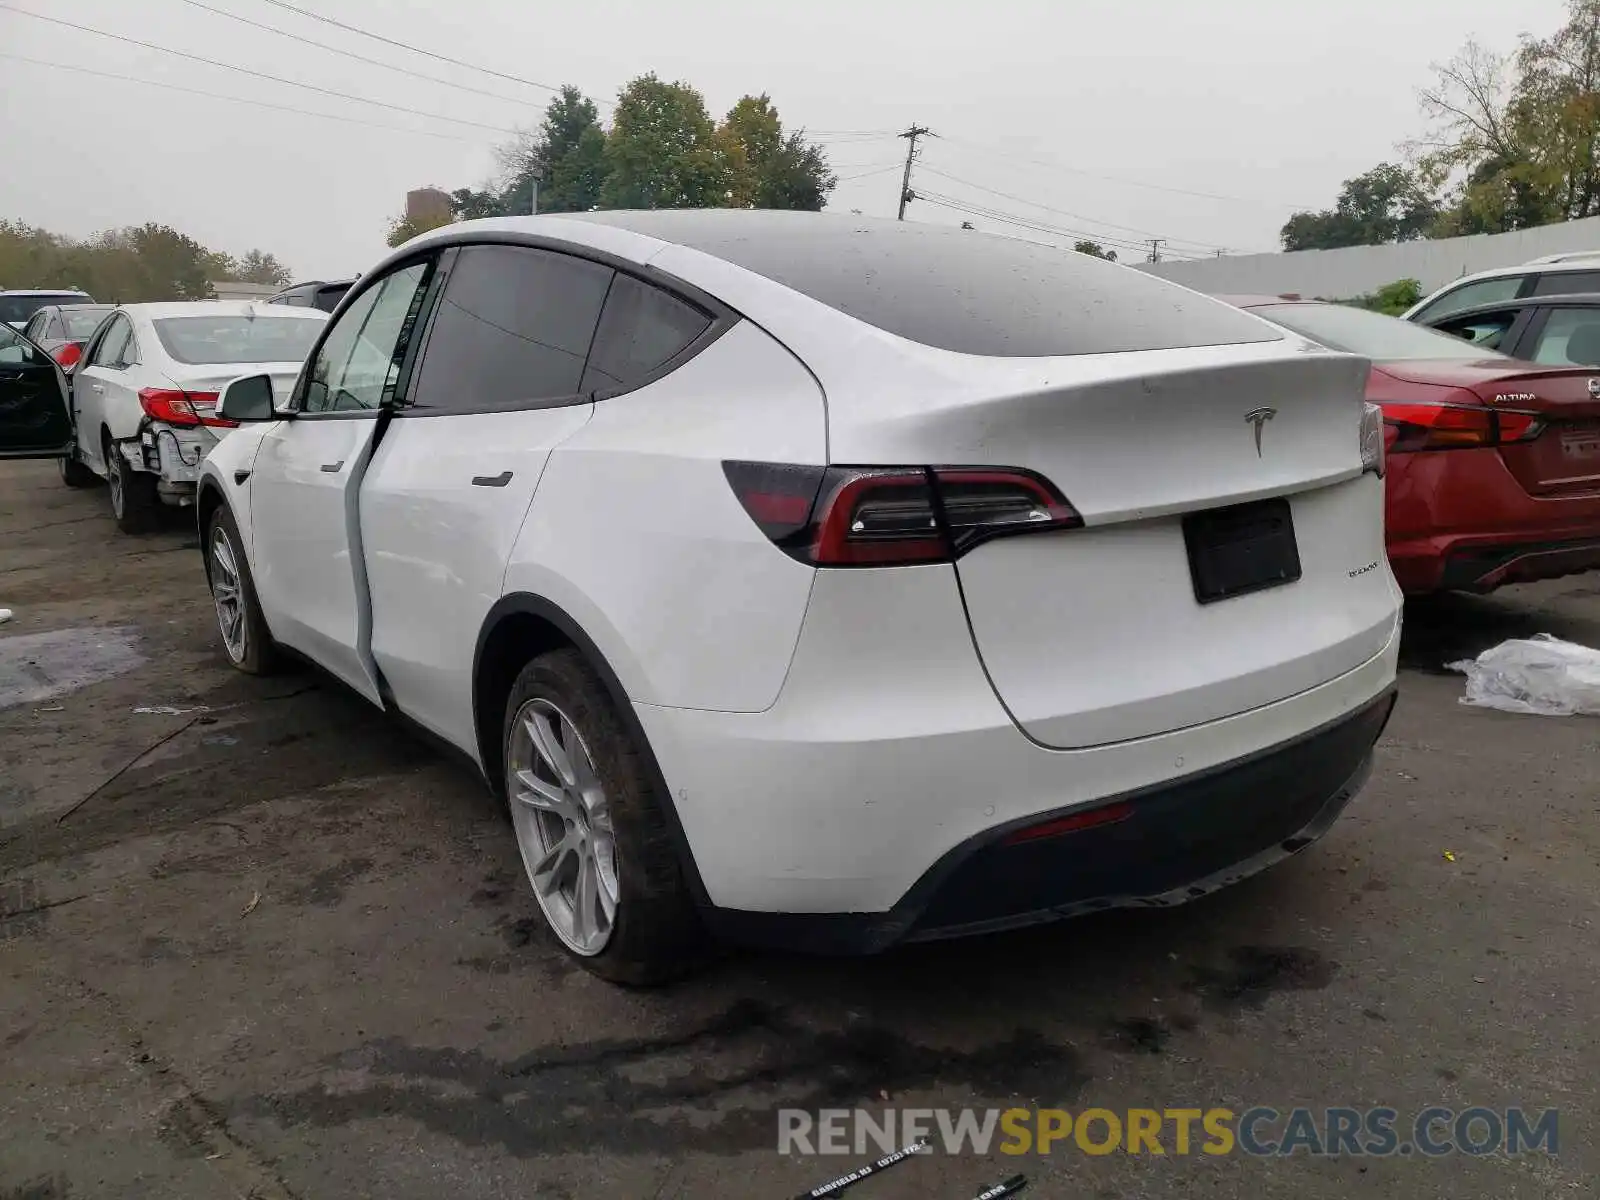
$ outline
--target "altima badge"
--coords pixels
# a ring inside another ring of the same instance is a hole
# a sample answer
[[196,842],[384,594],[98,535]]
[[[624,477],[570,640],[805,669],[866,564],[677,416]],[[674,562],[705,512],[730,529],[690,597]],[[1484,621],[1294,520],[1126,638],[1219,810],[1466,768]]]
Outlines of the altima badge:
[[1255,447],[1258,457],[1262,457],[1262,433],[1264,424],[1276,415],[1277,410],[1269,407],[1261,407],[1246,413],[1244,419],[1253,426]]

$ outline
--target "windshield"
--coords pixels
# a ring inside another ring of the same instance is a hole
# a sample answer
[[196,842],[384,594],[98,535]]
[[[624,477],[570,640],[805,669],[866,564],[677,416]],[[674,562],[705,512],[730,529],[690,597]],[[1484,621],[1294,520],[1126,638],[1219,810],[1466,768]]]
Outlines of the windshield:
[[177,362],[188,364],[299,362],[305,358],[323,326],[321,321],[303,318],[231,315],[218,315],[155,319],[152,323],[165,350]]
[[1394,317],[1346,305],[1296,303],[1258,306],[1250,311],[1330,348],[1356,354],[1378,361],[1508,358],[1485,347]]
[[88,338],[98,326],[105,314],[111,310],[111,306],[90,307],[82,306],[61,309],[60,315],[66,326],[68,337],[74,340]]
[[0,321],[20,325],[30,319],[36,311],[45,306],[79,303],[88,298],[79,294],[69,293],[61,294],[38,293],[26,295],[0,295]]

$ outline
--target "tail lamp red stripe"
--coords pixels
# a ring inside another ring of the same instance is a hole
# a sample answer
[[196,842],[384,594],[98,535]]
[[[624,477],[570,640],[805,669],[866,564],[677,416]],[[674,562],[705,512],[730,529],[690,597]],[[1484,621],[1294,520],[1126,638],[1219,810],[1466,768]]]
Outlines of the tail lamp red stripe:
[[1004,837],[1001,843],[1011,845],[1042,840],[1124,821],[1134,815],[1134,806],[1125,801],[1070,814],[1020,829]]
[[1542,430],[1542,420],[1536,413],[1463,405],[1392,402],[1381,404],[1388,433],[1386,437],[1388,454],[1464,448],[1490,447],[1531,440]]
[[905,565],[951,561],[983,541],[1010,534],[1081,526],[1081,517],[1051,483],[1035,473],[1018,468],[901,466],[828,468],[739,461],[723,463],[730,484],[749,516],[774,544],[802,561],[829,567]]

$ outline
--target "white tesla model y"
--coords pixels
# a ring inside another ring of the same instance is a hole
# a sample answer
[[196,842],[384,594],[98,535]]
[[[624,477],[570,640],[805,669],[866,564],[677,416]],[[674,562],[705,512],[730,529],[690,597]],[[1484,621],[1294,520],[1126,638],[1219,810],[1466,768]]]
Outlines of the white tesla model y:
[[506,798],[530,884],[555,937],[597,974],[653,982],[685,969],[705,934],[832,951],[872,951],[900,941],[987,930],[1115,905],[1176,903],[1242,877],[1302,848],[1326,830],[1360,785],[1393,701],[1401,602],[1383,552],[1382,425],[1363,401],[1366,361],[1326,350],[1218,301],[1080,253],[952,228],[793,212],[685,211],[520,218],[455,224],[401,246],[343,297],[284,407],[263,376],[233,381],[219,411],[241,427],[206,458],[198,501],[207,571],[228,656],[249,672],[292,650],[464,751]]

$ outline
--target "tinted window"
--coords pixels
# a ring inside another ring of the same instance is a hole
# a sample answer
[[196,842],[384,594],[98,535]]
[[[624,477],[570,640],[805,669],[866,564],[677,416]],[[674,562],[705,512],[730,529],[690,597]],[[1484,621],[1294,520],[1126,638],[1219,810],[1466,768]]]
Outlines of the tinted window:
[[1304,303],[1260,306],[1250,310],[1331,349],[1362,355],[1377,362],[1455,358],[1479,360],[1504,356],[1437,330],[1364,309],[1335,304]]
[[1528,358],[1542,364],[1592,366],[1600,366],[1600,307],[1552,308]]
[[420,364],[411,400],[419,409],[469,411],[497,410],[576,395],[613,270],[572,256],[531,248],[504,246],[474,246],[463,249],[452,268]]
[[129,322],[125,317],[119,317],[114,319],[95,351],[91,361],[93,365],[117,368],[126,365],[131,329]]
[[184,364],[299,362],[305,358],[322,327],[317,319],[220,314],[207,316],[154,319],[152,323],[164,348],[173,359]]
[[1495,303],[1516,298],[1526,276],[1520,275],[1511,275],[1470,283],[1445,293],[1417,314],[1414,320],[1430,323],[1443,316],[1482,304]]
[[612,391],[634,387],[692,343],[710,326],[711,316],[651,285],[620,273],[612,281],[581,385],[581,391]]
[[584,213],[578,218],[616,225],[690,247],[738,265],[893,334],[946,350],[992,356],[1050,356],[1268,341],[1276,335],[1227,304],[1187,291],[1153,276],[1063,248],[948,227],[841,215],[749,210]]
[[1532,295],[1564,295],[1600,291],[1600,271],[1554,271],[1541,274],[1536,281],[1533,290]]
[[347,284],[337,284],[318,288],[313,297],[307,299],[304,303],[327,312],[332,312],[351,285]]
[[366,289],[335,323],[316,355],[307,383],[302,409],[308,412],[373,410],[391,398],[432,264],[425,262],[412,264]]
[[22,331],[25,337],[35,341],[42,340],[48,336],[46,331],[50,323],[47,314],[41,312],[33,315],[24,327]]

